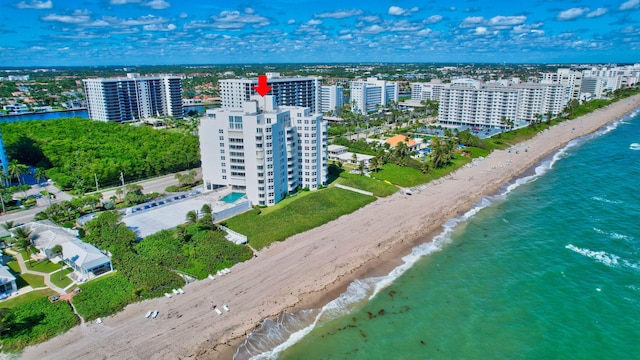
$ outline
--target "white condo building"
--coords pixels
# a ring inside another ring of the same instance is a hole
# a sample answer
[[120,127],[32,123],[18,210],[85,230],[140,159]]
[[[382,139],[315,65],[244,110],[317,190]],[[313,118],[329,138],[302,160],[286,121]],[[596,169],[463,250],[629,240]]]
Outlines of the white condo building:
[[[296,106],[308,107],[312,113],[321,112],[321,77],[304,77],[300,76],[290,77],[284,77],[276,72],[269,72],[265,74],[267,78],[267,84],[273,87],[268,94],[275,97],[277,105]],[[258,85],[258,77],[249,79],[245,78],[237,79],[223,79],[218,81],[221,100],[221,104],[223,108],[234,108],[239,109],[243,107],[244,102],[248,101],[252,95],[258,94],[252,87]]]
[[580,94],[583,76],[581,72],[571,70],[567,68],[561,68],[563,69],[558,69],[556,73],[542,73],[541,84],[558,84],[562,85],[567,86],[568,96],[572,99],[580,99]]
[[264,97],[255,94],[249,101],[245,101],[242,108],[224,108],[209,110],[201,120],[199,135],[200,141],[203,181],[206,190],[212,190],[224,186],[228,186],[235,190],[244,191],[251,202],[258,205],[272,205],[283,199],[287,193],[293,192],[299,187],[313,190],[327,183],[328,175],[327,152],[327,121],[319,114],[312,114],[309,108],[294,106],[278,106],[275,96],[268,95]]
[[365,80],[354,81],[350,82],[350,95],[352,106],[352,112],[356,113],[359,112],[364,114],[372,112],[377,110],[377,105],[385,107],[392,101],[397,103],[399,98],[399,87],[397,82],[392,82],[379,79],[372,77]]
[[344,100],[343,97],[343,87],[335,85],[331,85],[327,86],[321,86],[321,112],[338,111],[343,105]]
[[183,118],[181,78],[177,76],[166,75],[143,77],[135,73],[129,73],[126,78],[106,78],[84,79],[83,81],[87,102],[89,117],[94,120],[120,122],[131,121],[140,119],[164,116],[172,116],[176,118]]
[[434,100],[439,101],[442,90],[448,86],[448,84],[444,84],[441,80],[433,80],[430,82],[424,82],[412,83],[411,86],[412,90],[411,95],[411,99],[417,101],[430,100]]
[[450,86],[443,89],[440,99],[439,112],[439,122],[444,124],[476,126],[481,127],[504,127],[504,119],[513,121],[516,125],[524,121],[529,122],[536,120],[538,116],[545,116],[550,113],[554,116],[562,112],[568,101],[566,87],[558,84],[550,84],[524,83],[516,84],[496,83],[486,84],[478,80],[470,79],[461,79],[452,81]]

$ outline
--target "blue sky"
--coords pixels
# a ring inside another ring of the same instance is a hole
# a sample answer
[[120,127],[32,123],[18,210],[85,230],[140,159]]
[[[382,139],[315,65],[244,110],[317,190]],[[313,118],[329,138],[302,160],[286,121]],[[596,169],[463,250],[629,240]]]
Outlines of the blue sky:
[[562,0],[458,1],[393,1],[275,0],[271,1],[171,0],[0,0],[0,66],[121,65],[320,62],[503,62],[511,63],[604,62],[640,62],[640,0],[603,0],[581,1]]

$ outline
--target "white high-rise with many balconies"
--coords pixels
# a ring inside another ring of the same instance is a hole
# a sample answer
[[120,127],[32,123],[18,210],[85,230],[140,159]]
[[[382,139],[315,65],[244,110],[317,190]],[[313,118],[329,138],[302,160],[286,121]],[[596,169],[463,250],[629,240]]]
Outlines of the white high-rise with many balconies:
[[321,87],[321,110],[323,113],[330,112],[338,111],[342,108],[344,100],[343,99],[343,87],[336,85],[327,85]]
[[171,116],[178,118],[183,118],[181,78],[176,76],[167,75],[140,77],[139,74],[131,73],[125,78],[104,78],[84,79],[83,83],[88,107],[89,118],[94,120],[105,121],[122,122],[154,117]]
[[350,93],[352,108],[352,112],[367,113],[375,111],[380,106],[384,107],[388,106],[391,101],[397,103],[399,98],[399,87],[397,82],[392,82],[379,79],[372,77],[365,80],[354,81],[350,82]]
[[[321,77],[283,76],[276,72],[269,72],[264,75],[267,77],[267,84],[273,88],[267,93],[274,96],[278,106],[297,106],[308,107],[312,113],[316,113],[321,112]],[[257,94],[253,87],[258,85],[258,78],[225,79],[218,81],[222,108],[242,108],[245,101],[249,100],[251,96]]]
[[536,121],[550,114],[554,116],[560,114],[569,100],[567,86],[556,84],[523,83],[513,84],[507,82],[486,84],[478,80],[470,79],[460,79],[452,81],[451,85],[443,89],[440,97],[439,112],[439,122],[443,124],[475,126],[480,127],[506,127],[505,121],[510,119],[516,126],[528,122]]
[[242,108],[224,108],[208,110],[201,120],[199,131],[203,180],[206,191],[225,186],[247,193],[247,197],[253,204],[270,206],[282,200],[286,194],[294,191],[299,188],[308,188],[312,190],[327,184],[328,175],[327,152],[327,121],[319,114],[312,114],[309,108],[294,106],[278,106],[275,96],[268,95],[264,97],[253,95],[249,101],[245,101]]

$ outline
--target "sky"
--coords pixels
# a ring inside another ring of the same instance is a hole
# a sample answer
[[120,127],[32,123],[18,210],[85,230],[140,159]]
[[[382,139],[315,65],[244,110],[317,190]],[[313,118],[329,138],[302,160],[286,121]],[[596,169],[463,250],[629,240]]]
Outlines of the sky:
[[493,0],[431,0],[427,1],[331,0],[255,0],[251,1],[213,0],[0,0],[0,66],[67,66],[197,64],[308,63],[370,63],[374,62],[475,63],[625,63],[640,62],[640,0]]

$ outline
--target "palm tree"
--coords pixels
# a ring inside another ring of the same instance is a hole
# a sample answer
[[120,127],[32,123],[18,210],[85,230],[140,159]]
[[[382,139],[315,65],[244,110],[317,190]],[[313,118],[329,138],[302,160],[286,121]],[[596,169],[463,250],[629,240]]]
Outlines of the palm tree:
[[121,197],[124,193],[124,191],[122,187],[120,187],[115,190],[115,194],[116,194],[119,200],[121,200]]
[[6,230],[8,231],[15,226],[15,225],[14,221],[7,221],[1,225]]
[[394,151],[394,155],[396,162],[396,164],[400,166],[404,166],[408,157],[409,157],[410,151],[407,144],[402,141],[397,144],[395,149]]
[[206,214],[212,214],[212,209],[210,205],[208,204],[203,204],[203,206],[201,208],[201,213]]
[[372,171],[377,172],[379,168],[378,157],[376,156],[377,157],[373,157],[369,162],[369,166],[371,170]]
[[186,214],[186,220],[188,224],[193,224],[197,223],[198,219],[198,216],[196,212],[192,210]]
[[39,183],[44,179],[46,178],[46,170],[43,168],[39,168],[39,167],[35,169],[33,173],[35,180]]
[[61,245],[60,244],[56,244],[51,250],[51,254],[55,256],[60,256],[61,260],[60,261],[60,265],[61,265],[59,273],[60,274],[59,279],[61,282],[62,278],[62,272],[64,265],[64,261],[62,260],[63,254],[63,249]]
[[23,250],[27,253],[28,257],[29,265],[31,265],[31,253],[32,243],[31,241],[33,236],[32,231],[23,226],[13,229],[13,235],[17,241],[15,243],[19,250]]
[[18,163],[18,161],[14,159],[9,162],[8,166],[8,170],[10,178],[14,178],[18,181],[21,186],[22,184],[22,175],[26,174],[28,172],[28,168],[26,165]]
[[176,173],[174,177],[175,177],[176,180],[178,180],[178,187],[182,187],[184,179],[184,175],[180,174],[181,173]]

